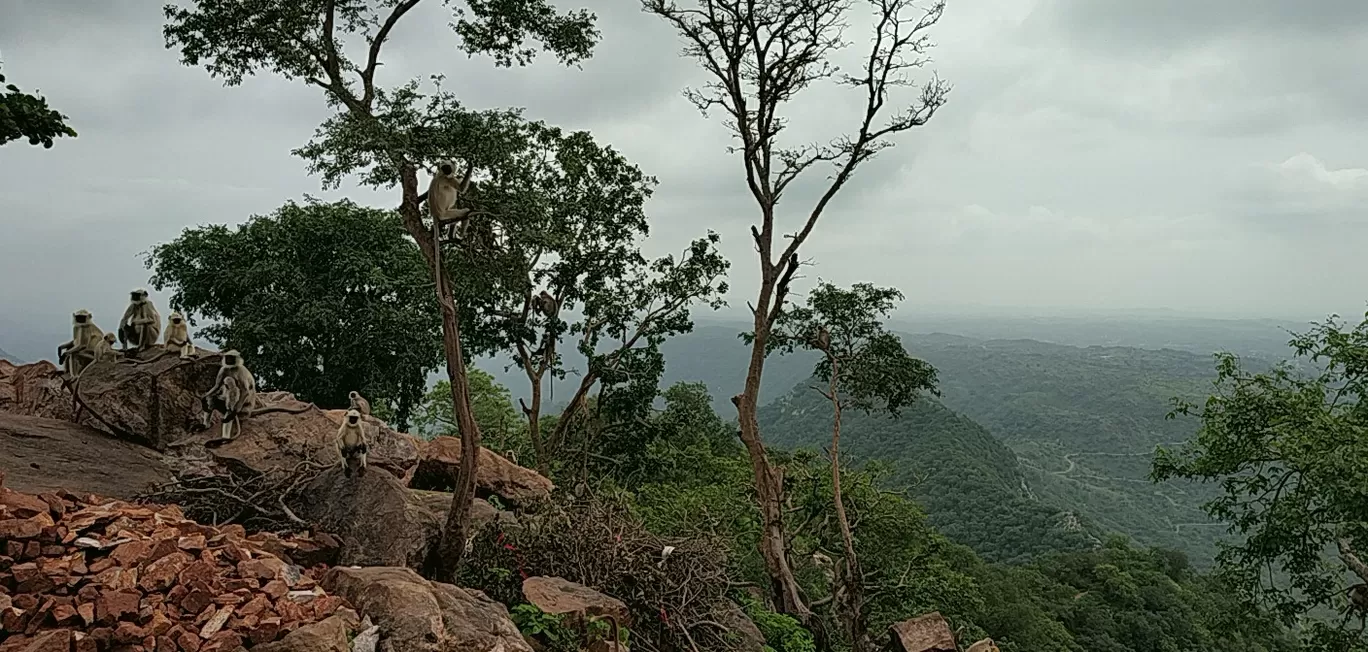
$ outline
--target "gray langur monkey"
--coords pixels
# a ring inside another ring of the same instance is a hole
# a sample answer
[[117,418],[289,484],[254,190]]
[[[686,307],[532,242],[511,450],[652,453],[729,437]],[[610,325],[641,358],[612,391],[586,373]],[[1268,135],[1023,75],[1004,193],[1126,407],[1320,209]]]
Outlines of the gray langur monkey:
[[[205,409],[202,423],[206,427],[214,409],[219,409],[224,413],[223,422],[223,435],[225,439],[231,438],[230,422],[237,423],[242,415],[251,411],[257,404],[256,385],[254,377],[242,361],[240,353],[236,350],[223,352],[219,370],[212,386],[200,399]],[[231,383],[225,384],[226,380],[232,378]]]
[[95,348],[94,362],[117,362],[118,358],[118,353],[115,348],[116,336],[115,332],[107,332],[101,338]]
[[63,366],[65,372],[77,377],[88,365],[96,360],[98,347],[105,339],[105,334],[93,322],[91,313],[83,309],[74,312],[72,317],[73,331],[71,340],[58,346],[57,351],[58,360]]
[[369,402],[356,391],[351,391],[349,394],[349,408],[357,411],[364,416],[369,416],[371,413],[371,407]]
[[361,413],[355,409],[349,409],[346,414],[338,431],[336,442],[337,449],[343,465],[344,477],[350,477],[355,473],[359,475],[365,473],[368,448],[366,443]]
[[156,344],[161,332],[161,318],[155,307],[148,298],[148,291],[142,288],[130,291],[130,302],[117,328],[118,336],[123,352],[127,353],[131,348],[134,353],[138,353]]
[[[439,161],[433,172],[433,176],[428,189],[427,202],[429,213],[434,221],[434,226],[440,236],[446,230],[449,238],[453,234],[457,240],[464,237],[471,208],[456,208],[458,197],[465,183],[465,177],[457,172],[454,161]],[[448,226],[452,222],[456,223]]]
[[181,359],[186,359],[194,355],[194,347],[190,340],[187,323],[183,315],[178,311],[172,311],[168,317],[163,343],[164,348],[169,351],[178,350]]
[[545,317],[549,319],[555,317],[558,311],[559,303],[555,297],[543,289],[534,300],[534,305],[537,311]]
[[831,337],[829,332],[825,326],[818,326],[809,338],[809,345],[818,350],[826,352],[830,349]]

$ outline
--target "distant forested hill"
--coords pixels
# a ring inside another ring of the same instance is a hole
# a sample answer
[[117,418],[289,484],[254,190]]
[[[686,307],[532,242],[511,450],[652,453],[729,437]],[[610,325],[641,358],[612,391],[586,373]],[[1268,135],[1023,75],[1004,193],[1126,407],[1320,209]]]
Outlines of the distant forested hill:
[[[944,405],[981,426],[1020,459],[1020,476],[1041,505],[1063,506],[1100,528],[1124,533],[1145,544],[1173,547],[1189,554],[1195,566],[1209,567],[1222,526],[1211,523],[1198,507],[1210,494],[1211,487],[1173,482],[1156,485],[1148,480],[1150,456],[1156,444],[1187,441],[1196,429],[1195,421],[1165,419],[1173,396],[1201,397],[1207,394],[1215,371],[1210,354],[1176,350],[1153,350],[1123,347],[1077,347],[1026,340],[982,340],[943,334],[903,335],[911,352],[938,367]],[[711,389],[716,411],[730,420],[736,412],[728,401],[743,382],[746,348],[736,336],[740,325],[702,324],[693,333],[666,341],[667,370],[664,385],[683,380],[703,382]],[[781,398],[811,374],[814,358],[808,355],[774,356],[768,360],[761,404]],[[913,455],[888,446],[878,454],[896,466],[910,464],[926,470],[941,461],[935,449],[917,449]],[[526,381],[515,373],[503,373],[500,365],[485,365],[518,396],[526,393]],[[902,427],[881,423],[878,442],[917,441],[915,428],[897,437],[881,430]],[[778,425],[764,429],[769,443],[811,441],[791,436]],[[554,393],[558,402],[571,395],[570,385],[558,383]],[[926,488],[918,494],[935,515],[936,509]],[[1234,330],[1237,341],[1249,328]],[[852,446],[860,431],[853,430]],[[1019,488],[1020,481],[1006,483]]]
[[[1198,506],[1213,495],[1214,487],[1179,482],[1151,483],[1147,477],[1155,445],[1186,442],[1197,428],[1194,419],[1166,419],[1174,395],[1198,399],[1208,394],[1214,373],[1212,357],[1174,350],[1152,350],[1118,347],[1072,347],[1025,340],[986,341],[939,334],[905,337],[909,349],[939,369],[944,403],[983,424],[1017,453],[1025,470],[1028,483],[1045,502],[1070,506],[1105,528],[1127,534],[1144,543],[1184,550],[1200,568],[1210,564],[1224,526],[1211,523]],[[1265,365],[1252,359],[1246,362],[1257,368]]]
[[[890,485],[906,489],[926,507],[931,521],[942,533],[970,547],[990,561],[1023,562],[1039,554],[1058,551],[1090,549],[1099,543],[1101,533],[1071,512],[1034,498],[1012,451],[972,420],[956,413],[930,398],[923,398],[894,418],[847,410],[843,417],[842,449],[851,461],[886,460],[891,467]],[[759,410],[759,418],[768,443],[777,447],[828,449],[831,435],[831,405],[807,382],[801,382],[789,393]]]

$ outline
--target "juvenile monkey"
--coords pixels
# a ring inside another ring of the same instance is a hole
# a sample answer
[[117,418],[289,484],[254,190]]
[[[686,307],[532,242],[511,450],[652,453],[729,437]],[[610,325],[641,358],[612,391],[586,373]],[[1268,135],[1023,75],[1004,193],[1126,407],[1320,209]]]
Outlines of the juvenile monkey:
[[371,408],[369,402],[356,391],[349,392],[350,409],[355,410],[366,416],[371,415]]
[[[202,404],[210,405],[215,397],[223,402],[225,439],[227,433],[231,432],[228,424],[231,415],[234,422],[242,415],[257,406],[256,386],[255,379],[243,363],[240,353],[236,350],[230,350],[223,353],[219,370],[212,386],[201,398]],[[225,389],[225,381],[228,377],[233,380],[232,385]],[[204,417],[206,426],[211,410],[207,409]]]
[[117,330],[123,353],[127,353],[131,348],[134,353],[138,353],[156,344],[161,330],[161,317],[149,299],[147,289],[140,288],[130,291],[130,303],[119,323]]
[[245,406],[245,393],[235,376],[229,375],[224,377],[215,407],[219,408],[223,414],[221,425],[221,439],[231,439],[235,430],[240,430],[240,422],[241,412]]
[[354,471],[359,475],[365,472],[368,447],[365,440],[361,414],[357,409],[349,409],[346,414],[338,432],[336,443],[344,468],[344,477],[351,477]]
[[[445,230],[449,235],[454,233],[458,237],[464,237],[470,211],[468,208],[460,209],[456,208],[457,199],[464,183],[463,175],[457,174],[454,162],[445,160],[438,162],[428,189],[427,202],[430,216],[434,219],[434,226],[440,235]],[[449,227],[448,222],[456,222]]]
[[116,335],[113,331],[104,334],[94,349],[95,352],[94,357],[94,362],[116,362],[118,359],[118,353],[114,346],[116,342]]
[[91,313],[81,308],[73,313],[73,339],[57,347],[58,360],[66,372],[74,376],[79,375],[83,369],[96,359],[96,351],[99,343],[104,341],[104,333],[93,323]]
[[178,311],[172,311],[168,317],[163,343],[165,350],[179,350],[181,360],[192,356],[194,352],[194,347],[189,338],[188,326],[183,315]]

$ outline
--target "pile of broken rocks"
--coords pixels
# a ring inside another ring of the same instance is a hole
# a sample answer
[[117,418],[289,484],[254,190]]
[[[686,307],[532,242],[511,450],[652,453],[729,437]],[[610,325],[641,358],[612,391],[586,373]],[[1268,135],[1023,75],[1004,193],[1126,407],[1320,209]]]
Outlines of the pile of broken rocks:
[[317,575],[276,555],[319,548],[310,541],[286,541],[265,533],[248,536],[241,526],[209,527],[187,520],[176,506],[139,505],[64,492],[31,495],[6,489],[0,474],[0,652],[25,652],[126,650],[208,652],[266,648],[293,631],[330,618],[355,624],[356,614],[343,598],[326,594],[315,580]]

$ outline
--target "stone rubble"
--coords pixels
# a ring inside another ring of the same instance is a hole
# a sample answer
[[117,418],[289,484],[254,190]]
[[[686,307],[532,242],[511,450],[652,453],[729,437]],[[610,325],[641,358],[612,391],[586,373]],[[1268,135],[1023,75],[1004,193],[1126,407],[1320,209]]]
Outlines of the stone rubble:
[[247,535],[241,526],[209,527],[187,520],[176,506],[139,505],[64,491],[34,495],[6,489],[0,477],[0,652],[101,652],[107,650],[158,652],[227,652],[269,643],[336,614],[356,623],[356,614],[344,599],[326,593],[314,578],[315,570],[303,569],[287,560],[325,558],[329,542],[261,534]]

